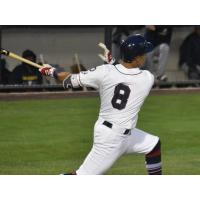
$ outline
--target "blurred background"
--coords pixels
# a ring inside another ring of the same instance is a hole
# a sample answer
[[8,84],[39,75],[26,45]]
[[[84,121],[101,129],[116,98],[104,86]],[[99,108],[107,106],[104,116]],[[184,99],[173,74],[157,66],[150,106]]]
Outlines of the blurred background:
[[[199,60],[200,38],[200,26],[165,26],[167,25],[159,26],[130,25],[112,26],[26,26],[2,25],[0,28],[0,46],[5,49],[41,64],[48,63],[62,71],[69,71],[76,73],[80,70],[86,70],[89,68],[103,64],[103,61],[96,55],[102,51],[97,44],[103,41],[111,51],[116,60],[119,61],[119,46],[122,40],[132,34],[137,33],[144,34],[146,38],[152,42],[155,48],[153,53],[147,56],[147,62],[144,68],[154,73],[156,78],[155,87],[199,87],[200,74]],[[13,90],[22,86],[34,89],[36,87],[42,89],[54,88],[59,89],[58,84],[52,79],[48,79],[41,77],[37,70],[30,66],[25,66],[21,63],[13,59],[1,55],[0,68],[0,90],[3,91]]]

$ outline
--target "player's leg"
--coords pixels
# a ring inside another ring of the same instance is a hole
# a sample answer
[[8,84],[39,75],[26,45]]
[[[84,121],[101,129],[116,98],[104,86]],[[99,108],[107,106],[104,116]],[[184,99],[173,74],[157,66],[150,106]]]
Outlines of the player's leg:
[[126,153],[130,154],[131,153],[141,153],[145,154],[146,167],[148,172],[148,174],[154,175],[155,174],[161,174],[161,167],[162,169],[161,160],[161,148],[160,141],[159,137],[152,135],[146,132],[136,128],[132,130],[131,135],[129,139],[127,144],[127,148]]
[[77,175],[76,172],[73,172],[69,173],[64,173],[60,175]]
[[119,133],[115,132],[111,129],[101,124],[97,124],[96,126],[95,124],[94,139],[94,143],[92,148],[90,152],[80,167],[76,172],[79,175],[95,175],[104,174],[114,163],[125,151],[125,146],[127,135],[123,135],[123,133]]
[[94,145],[90,152],[82,164],[77,171],[76,170],[77,175],[100,175],[105,173],[114,163],[121,155],[117,150],[112,149],[112,147],[104,147],[108,150],[104,151],[103,148],[103,146],[99,145]]
[[152,151],[145,155],[146,166],[149,174],[152,175],[160,175],[162,174],[162,170],[161,155],[161,144],[160,139],[155,146]]

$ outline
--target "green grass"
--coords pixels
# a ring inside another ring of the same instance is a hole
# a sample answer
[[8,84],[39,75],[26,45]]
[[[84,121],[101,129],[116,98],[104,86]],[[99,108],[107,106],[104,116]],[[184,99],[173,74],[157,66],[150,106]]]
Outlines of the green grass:
[[[0,174],[59,174],[73,169],[77,169],[82,162],[92,146],[93,126],[97,118],[99,107],[99,98],[81,98],[79,99],[57,100],[46,100],[18,101],[0,102]],[[196,94],[191,95],[188,94],[184,95],[172,95],[150,96],[145,103],[141,111],[138,123],[138,127],[154,134],[160,136],[162,142],[163,160],[163,168],[164,174],[200,174],[200,130],[199,126],[200,100],[200,95]],[[107,174],[146,174],[143,155],[125,155],[117,161]]]

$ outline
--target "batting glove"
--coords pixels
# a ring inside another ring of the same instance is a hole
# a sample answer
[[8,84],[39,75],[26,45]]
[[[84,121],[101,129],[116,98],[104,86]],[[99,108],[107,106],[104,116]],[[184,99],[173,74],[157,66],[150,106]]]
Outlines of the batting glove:
[[43,67],[39,69],[40,73],[45,76],[49,76],[55,78],[57,77],[57,73],[55,68],[48,64],[43,64]]
[[112,56],[111,52],[107,49],[106,45],[102,43],[99,43],[98,46],[102,48],[104,50],[104,54],[102,55],[103,54],[98,54],[100,58],[104,61],[109,64],[113,64],[115,61],[115,60]]

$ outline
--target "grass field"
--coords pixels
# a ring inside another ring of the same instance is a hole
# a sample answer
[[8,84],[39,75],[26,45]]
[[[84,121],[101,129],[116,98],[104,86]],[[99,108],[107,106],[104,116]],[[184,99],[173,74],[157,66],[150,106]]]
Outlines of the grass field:
[[[92,146],[93,126],[97,118],[99,106],[99,98],[92,98],[84,98],[63,100],[37,100],[0,102],[0,174],[58,174],[76,169],[80,165]],[[200,174],[200,130],[199,126],[200,102],[200,94],[180,94],[178,95],[151,95],[145,103],[143,108],[140,113],[138,127],[154,134],[160,136],[162,142],[163,160],[163,170],[164,174],[172,174],[176,175],[183,174]],[[146,174],[143,155],[126,155],[119,159],[107,174]]]

